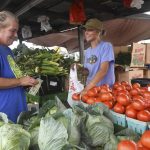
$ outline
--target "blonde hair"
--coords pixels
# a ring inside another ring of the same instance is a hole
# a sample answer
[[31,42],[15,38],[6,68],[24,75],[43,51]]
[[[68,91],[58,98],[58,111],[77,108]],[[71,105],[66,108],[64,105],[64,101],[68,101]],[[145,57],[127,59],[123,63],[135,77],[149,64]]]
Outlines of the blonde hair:
[[17,17],[12,13],[8,11],[1,11],[0,14],[0,28],[4,28],[8,26],[9,24],[9,19],[13,19],[18,23],[19,22]]

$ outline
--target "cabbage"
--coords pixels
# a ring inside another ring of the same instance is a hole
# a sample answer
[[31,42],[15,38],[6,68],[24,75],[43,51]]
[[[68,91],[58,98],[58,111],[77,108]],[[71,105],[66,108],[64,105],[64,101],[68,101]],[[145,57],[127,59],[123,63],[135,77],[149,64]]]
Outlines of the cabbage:
[[37,115],[37,112],[33,111],[28,111],[24,112],[21,112],[17,119],[17,123],[22,125],[24,129],[26,129],[28,131],[30,129],[40,125],[40,119]]
[[30,142],[30,149],[35,150],[39,150],[38,142],[39,128],[40,127],[35,127],[35,128],[29,131],[31,135]]
[[105,125],[108,129],[111,135],[112,134],[114,133],[114,125],[113,124],[109,119],[102,115],[101,117],[100,115],[100,122]]
[[[87,114],[87,118],[85,119],[85,123],[82,122],[82,133],[83,137],[82,138],[84,142],[91,146],[102,146],[108,142],[109,141],[109,137],[111,133],[112,133],[114,129],[112,124],[111,121],[105,120],[107,119],[103,116],[98,116]],[[109,126],[108,123],[111,123]]]
[[10,122],[9,121],[6,114],[1,112],[0,113],[0,121],[6,123]]
[[66,110],[66,108],[61,101],[57,96],[55,96],[55,100],[49,100],[43,104],[43,105],[39,110],[39,115],[40,117],[44,117],[47,116],[45,117],[51,116],[51,115],[56,113],[57,111],[62,112],[65,110]]
[[68,137],[68,142],[73,145],[79,145],[80,141],[80,130],[79,132],[80,119],[73,113],[72,109],[68,109],[64,111],[63,114],[64,114],[67,119],[68,117],[69,122],[68,122],[69,124],[67,130],[69,138]]
[[60,150],[67,144],[69,143],[67,141],[68,137],[67,130],[62,123],[59,122],[55,120],[51,117],[46,117],[48,118],[42,118],[40,124],[39,132],[38,143],[40,150]]
[[106,143],[104,147],[104,150],[117,150],[118,141],[116,137],[115,135],[114,137],[113,133],[111,136],[110,134],[110,138],[109,142]]
[[27,150],[29,149],[30,139],[30,134],[28,132],[21,128],[21,126],[13,124],[5,124],[1,127],[0,128],[0,150]]

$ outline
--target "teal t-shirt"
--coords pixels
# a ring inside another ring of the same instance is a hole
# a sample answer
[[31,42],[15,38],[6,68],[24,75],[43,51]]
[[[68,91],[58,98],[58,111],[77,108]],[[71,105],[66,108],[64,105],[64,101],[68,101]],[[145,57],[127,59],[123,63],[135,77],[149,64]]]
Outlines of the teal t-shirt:
[[[0,89],[0,112],[6,113],[8,117],[11,121],[16,122],[17,120],[18,115],[23,111],[25,111],[27,110],[27,106],[26,101],[25,91],[23,87],[20,86],[18,87],[4,89]],[[22,76],[22,74],[15,62],[13,54],[10,48],[5,46],[0,45],[0,78],[18,78]]]

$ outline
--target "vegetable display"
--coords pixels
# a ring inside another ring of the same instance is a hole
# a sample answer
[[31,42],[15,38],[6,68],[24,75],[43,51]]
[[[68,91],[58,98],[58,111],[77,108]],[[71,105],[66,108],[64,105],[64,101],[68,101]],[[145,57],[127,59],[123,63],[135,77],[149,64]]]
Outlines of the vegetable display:
[[[87,91],[87,93],[81,97],[79,93],[74,93],[72,97],[73,100],[80,101],[80,100],[88,104],[92,104],[101,102],[109,108],[116,112],[121,114],[125,114],[127,117],[140,120],[140,121],[149,122],[150,122],[150,91],[148,91],[148,87],[141,87],[139,83],[135,83],[131,85],[127,82],[125,81],[121,81],[123,82],[115,82],[112,88],[111,88],[106,84],[96,87],[93,88]],[[78,95],[78,97],[74,97],[74,95]]]
[[[18,118],[17,124],[9,123],[9,122],[5,114],[0,114],[2,119],[3,124],[0,128],[1,133],[0,148],[5,149],[4,146],[8,149],[15,150],[21,150],[19,149],[28,150],[117,150],[117,145],[119,141],[119,135],[115,135],[114,126],[112,122],[104,114],[109,114],[109,110],[103,103],[99,103],[92,105],[86,106],[86,107],[82,104],[77,105],[72,108],[66,108],[61,102],[58,98],[55,100],[49,100],[40,108],[39,112],[30,111],[26,112],[22,112]],[[124,138],[130,138],[127,134]]]
[[[150,149],[150,130],[145,131],[141,136],[130,129],[124,127],[119,131],[117,131],[118,127],[116,128],[111,120],[110,114],[110,109],[119,113],[124,114],[129,117],[140,120],[146,122],[150,122],[150,105],[148,101],[149,96],[149,91],[145,88],[139,87],[139,85],[130,85],[126,82],[119,83],[117,82],[112,89],[108,85],[104,85],[97,87],[95,87],[87,92],[82,98],[79,93],[75,93],[71,96],[75,101],[79,101],[82,103],[79,103],[72,108],[66,108],[58,98],[56,95],[55,100],[49,100],[45,103],[41,107],[38,112],[34,110],[26,112],[21,113],[17,120],[17,124],[10,122],[7,117],[4,113],[0,113],[0,150],[6,149],[15,150],[21,150],[19,149],[28,150],[129,150],[138,150],[143,149],[145,150]],[[140,92],[136,95],[129,92],[137,87]],[[134,103],[139,101],[142,105],[135,107]]]

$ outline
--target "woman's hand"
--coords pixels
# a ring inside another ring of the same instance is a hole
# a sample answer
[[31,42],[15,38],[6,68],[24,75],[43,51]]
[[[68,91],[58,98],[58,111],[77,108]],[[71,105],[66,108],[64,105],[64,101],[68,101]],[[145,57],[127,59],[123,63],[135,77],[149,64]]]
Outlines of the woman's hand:
[[87,93],[86,89],[83,89],[80,93],[80,95],[81,97]]
[[38,84],[38,80],[35,79],[29,76],[24,76],[26,77],[23,77],[19,79],[20,81],[20,85],[23,86],[36,86],[34,85]]

